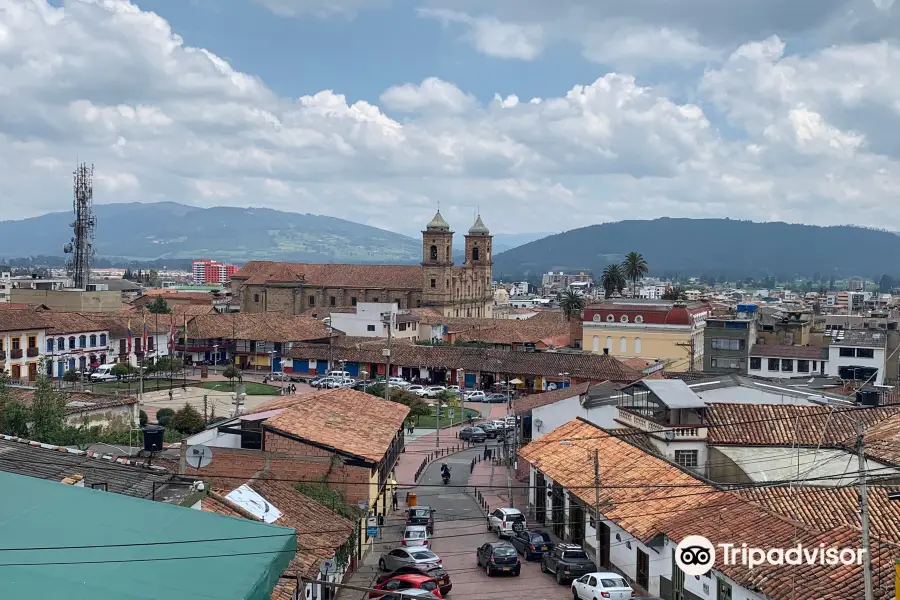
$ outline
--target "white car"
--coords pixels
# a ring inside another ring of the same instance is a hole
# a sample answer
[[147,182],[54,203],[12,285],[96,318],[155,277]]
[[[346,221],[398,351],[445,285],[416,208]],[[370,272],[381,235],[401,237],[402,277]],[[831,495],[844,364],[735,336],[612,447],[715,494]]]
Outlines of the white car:
[[632,598],[633,590],[624,578],[617,573],[607,572],[596,572],[587,574],[573,581],[571,586],[574,600],[593,600],[599,598],[614,600],[628,600]]
[[403,379],[399,377],[390,377],[388,380],[388,386],[397,386],[405,388],[409,386],[409,382],[408,382]]
[[449,385],[451,386],[447,386],[447,391],[452,392],[459,394],[461,390],[460,386],[456,385]]
[[429,398],[435,398],[442,392],[446,391],[446,388],[443,386],[430,386],[424,389],[423,396]]
[[527,527],[525,516],[518,509],[512,508],[499,508],[490,513],[488,520],[488,531],[496,531],[500,538],[512,536],[520,531],[524,531]]
[[414,384],[415,385],[410,385],[406,387],[406,391],[417,394],[417,395],[422,396],[426,388],[422,385]]
[[326,376],[341,379],[346,379],[351,378],[350,372],[345,371],[329,371]]
[[464,397],[466,401],[475,402],[484,402],[486,398],[486,394],[482,391],[477,390],[475,391],[471,391],[466,393]]
[[401,545],[405,547],[414,547],[419,546],[428,547],[429,543],[426,526],[408,525],[405,529],[401,541]]
[[100,382],[113,381],[118,380],[116,376],[112,374],[112,370],[115,366],[115,363],[109,363],[100,366],[97,370],[90,374],[89,379],[93,382]]

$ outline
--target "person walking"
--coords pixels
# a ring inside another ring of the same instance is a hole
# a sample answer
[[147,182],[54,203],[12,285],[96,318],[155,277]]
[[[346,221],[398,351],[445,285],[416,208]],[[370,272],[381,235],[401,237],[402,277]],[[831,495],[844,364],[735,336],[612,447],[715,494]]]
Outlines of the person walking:
[[397,492],[395,489],[392,494],[392,509],[394,510],[398,510],[398,497]]

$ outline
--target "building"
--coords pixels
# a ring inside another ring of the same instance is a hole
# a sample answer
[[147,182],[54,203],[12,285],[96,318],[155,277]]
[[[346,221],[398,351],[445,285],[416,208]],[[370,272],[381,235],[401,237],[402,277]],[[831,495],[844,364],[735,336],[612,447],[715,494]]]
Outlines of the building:
[[592,277],[588,273],[582,272],[576,273],[554,272],[550,271],[542,276],[542,294],[548,294],[571,288],[581,291],[589,290],[593,283]]
[[[415,342],[420,338],[419,325],[420,319],[419,315],[409,310],[400,310],[397,304],[387,303],[373,303],[361,302],[356,305],[355,310],[339,311],[332,312],[330,316],[332,328],[346,335],[356,337],[388,337],[389,328],[393,325],[391,334],[394,339],[407,339]],[[385,316],[390,314],[389,321]]]
[[102,321],[96,321],[81,313],[68,312],[44,311],[39,313],[45,321],[47,333],[43,356],[45,373],[48,377],[61,379],[67,370],[87,372],[111,361],[112,351],[110,347],[109,331]]
[[106,362],[127,363],[134,367],[153,365],[159,358],[169,355],[172,351],[170,344],[172,331],[183,324],[183,319],[173,309],[173,314],[154,314],[136,311],[122,314],[94,313],[87,316],[107,330],[109,335],[109,350],[106,357]]
[[886,331],[876,330],[843,330],[843,335],[833,337],[828,350],[827,374],[839,377],[844,380],[854,380],[876,385],[883,385],[885,377],[888,335]]
[[72,289],[33,289],[13,288],[10,298],[10,302],[34,305],[42,304],[55,311],[70,312],[117,312],[125,305],[122,300],[122,293],[118,291],[88,291]]
[[[97,394],[86,392],[77,392],[59,391],[65,397],[64,414],[67,425],[74,427],[105,427],[120,431],[133,429],[139,425],[139,409],[137,397],[128,396]],[[34,396],[34,388],[26,388],[16,387],[10,388],[11,397],[25,406],[31,406]]]
[[661,300],[666,292],[671,289],[671,284],[657,284],[655,285],[642,285],[637,291],[637,298],[653,300]]
[[9,303],[12,287],[12,280],[10,272],[0,272],[0,303]]
[[750,349],[757,343],[757,306],[749,304],[738,304],[735,316],[723,317],[707,317],[704,338],[703,371],[717,373],[747,373]]
[[39,362],[41,358],[42,350],[45,346],[48,327],[40,312],[30,309],[12,309],[0,311],[0,370],[8,374],[13,381],[36,381],[38,374]]
[[785,378],[824,375],[828,373],[829,349],[810,346],[796,346],[768,345],[756,345],[751,348],[747,374],[769,378]]
[[663,361],[667,370],[682,371],[700,369],[703,364],[705,322],[709,315],[709,307],[700,303],[689,303],[660,300],[641,300],[622,299],[608,301],[586,307],[584,311],[582,348],[596,353],[605,352],[617,357],[634,357]]
[[329,308],[352,307],[362,302],[385,302],[397,304],[400,309],[431,307],[451,317],[491,317],[493,310],[492,273],[492,237],[479,216],[465,236],[465,263],[460,266],[454,265],[452,258],[454,233],[438,211],[422,233],[422,263],[414,266],[395,265],[304,264],[250,261],[231,277],[233,296],[240,298],[241,313],[281,312],[300,314],[312,308]]
[[814,319],[811,310],[786,310],[780,307],[771,307],[765,306],[760,309],[758,329],[758,340],[760,344],[777,345],[794,345],[805,346],[811,343],[811,332]]
[[131,306],[138,309],[145,307],[155,302],[158,298],[162,298],[170,309],[176,306],[191,305],[208,306],[212,306],[215,300],[214,294],[209,291],[185,291],[170,289],[151,289],[143,292],[143,294],[131,302]]
[[237,272],[238,268],[236,265],[223,263],[218,261],[206,259],[196,259],[192,261],[192,271],[193,281],[197,284],[224,284],[228,282],[233,274]]
[[456,318],[423,314],[421,318],[422,325],[430,325],[439,329],[442,333],[438,340],[448,344],[471,344],[503,349],[529,351],[562,348],[572,345],[572,337],[571,328],[580,324],[577,320],[567,320],[560,310],[548,310],[539,312],[529,319],[467,318]]

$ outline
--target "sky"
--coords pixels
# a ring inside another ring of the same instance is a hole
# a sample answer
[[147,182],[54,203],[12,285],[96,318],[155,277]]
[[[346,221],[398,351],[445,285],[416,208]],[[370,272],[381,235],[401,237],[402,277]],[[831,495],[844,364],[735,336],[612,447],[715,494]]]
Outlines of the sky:
[[819,224],[856,224],[900,231],[900,135],[900,4],[885,0],[344,0],[0,0],[0,219],[15,219],[71,209],[71,172],[79,160],[95,164],[95,203],[175,201],[200,206],[259,206],[339,217],[415,236],[438,207],[455,230],[467,230],[478,211],[492,231],[503,233],[561,231],[601,222],[662,217],[712,217]]

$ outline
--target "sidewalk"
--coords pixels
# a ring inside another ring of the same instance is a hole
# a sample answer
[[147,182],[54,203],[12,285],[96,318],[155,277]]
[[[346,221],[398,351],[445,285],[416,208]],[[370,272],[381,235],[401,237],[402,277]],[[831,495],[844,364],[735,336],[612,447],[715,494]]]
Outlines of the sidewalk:
[[[496,465],[491,461],[483,461],[476,464],[476,465],[469,479],[469,485],[475,487],[473,491],[477,494],[476,499],[482,507],[486,514],[497,508],[510,506],[509,493],[510,482],[507,475],[507,467],[500,465]],[[512,490],[512,506],[519,509],[522,513],[527,515],[527,489],[513,478],[511,482]]]

